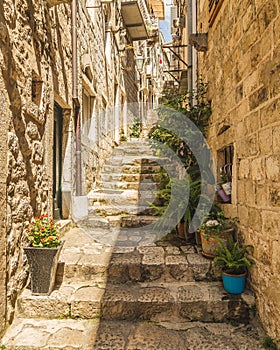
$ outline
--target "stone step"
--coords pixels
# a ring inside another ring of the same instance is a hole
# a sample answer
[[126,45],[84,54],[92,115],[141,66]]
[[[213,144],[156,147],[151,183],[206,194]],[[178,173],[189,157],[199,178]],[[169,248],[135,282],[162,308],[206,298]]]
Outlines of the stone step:
[[[80,228],[74,228],[65,235],[65,243],[60,254],[58,268],[56,276],[56,280],[57,284],[74,281],[79,282],[103,282],[106,275],[106,271],[112,252],[112,245],[106,245],[95,240],[93,236],[87,230]],[[107,230],[101,225],[108,225],[108,221],[102,218],[98,218],[91,222],[95,225],[95,230],[103,237]],[[112,231],[110,226],[110,231]]]
[[123,215],[154,215],[156,214],[155,209],[151,208],[148,204],[148,202],[146,206],[141,206],[137,204],[133,205],[103,205],[95,203],[95,206],[90,208],[89,211],[95,214],[100,215],[108,216]]
[[211,260],[208,259],[196,253],[193,245],[183,245],[178,247],[174,246],[142,246],[128,250],[121,250],[118,252],[114,251],[111,258],[108,268],[108,280],[112,283],[129,283],[149,281],[174,282],[208,281],[217,279],[215,275],[211,270]]
[[186,322],[182,323],[174,322],[164,323],[146,322],[136,321],[134,322],[102,320],[99,326],[93,350],[155,350],[226,350],[252,350],[263,349],[262,345],[262,335],[261,331],[258,332],[245,325],[241,325],[238,327],[225,323]]
[[134,174],[130,174],[116,173],[110,172],[112,173],[102,173],[101,176],[101,181],[104,182],[116,181],[117,182],[122,181],[130,183],[135,182],[146,181],[148,180],[152,182],[157,183],[159,179],[159,175],[154,173],[152,174],[139,174],[141,173]]
[[107,165],[120,166],[127,165],[132,166],[149,167],[154,166],[158,166],[160,161],[163,162],[165,158],[163,158],[159,160],[159,158],[155,156],[149,156],[145,155],[131,156],[127,155],[125,156],[115,155],[110,156],[112,157],[107,158],[105,162],[105,166]]
[[129,190],[121,189],[105,189],[93,190],[87,195],[88,199],[88,203],[89,207],[97,208],[100,204],[100,203],[104,204],[108,204],[113,206],[128,206],[132,205],[139,206],[146,206],[151,203],[159,204],[159,199],[157,198],[156,191],[152,191],[148,190],[149,191],[142,190],[142,186],[139,191],[135,189],[127,189]]
[[157,184],[152,182],[145,182],[145,181],[138,183],[140,182],[137,182],[115,181],[105,182],[103,181],[100,185],[104,190],[108,189],[112,189],[129,190],[146,191],[157,191]]
[[88,205],[93,207],[95,202],[103,203],[107,203],[113,204],[115,203],[121,205],[125,205],[131,203],[137,203],[139,194],[137,190],[126,190],[114,189],[99,189],[91,191],[87,196],[88,198]]
[[263,349],[262,343],[264,338],[263,330],[259,327],[254,329],[246,325],[239,325],[238,327],[226,323],[178,322],[162,322],[162,323],[139,321],[134,322],[102,320],[100,323],[92,320],[67,319],[59,320],[16,319],[3,338],[2,343],[5,348],[11,350],[29,350],[48,349],[52,350],[65,349],[102,350],[133,350],[137,349],[180,350],[214,349],[221,350],[227,349],[234,350]]
[[100,302],[105,290],[105,283],[95,283],[89,282],[87,283],[64,283],[56,287],[52,293],[48,296],[36,296],[32,295],[30,290],[26,288],[17,300],[17,316],[20,318],[40,318],[53,319],[70,318],[93,319],[98,317],[100,313]]
[[123,164],[119,165],[105,164],[102,169],[102,173],[105,174],[117,173],[128,174],[140,174],[138,173],[145,174],[152,174],[156,173],[161,169],[161,165],[140,165],[142,164],[135,165],[131,165]]
[[120,156],[139,156],[140,154],[146,156],[153,156],[155,152],[149,145],[141,145],[138,147],[133,145],[133,146],[128,145],[126,146],[122,146],[115,148],[113,152],[113,156],[117,155]]
[[94,320],[66,319],[53,319],[49,320],[45,319],[24,318],[22,319],[15,319],[2,339],[2,349],[13,350],[33,350],[44,349],[48,350],[69,349],[74,349],[93,350],[94,342],[98,327],[98,323]]
[[222,282],[177,282],[167,283],[145,282],[147,283],[127,284],[107,284],[106,289],[101,302],[101,313],[102,319],[113,320],[134,320],[169,321],[172,317],[181,320],[207,322],[249,322],[249,312],[251,305],[248,304],[247,299],[250,299],[251,295],[231,295],[223,291]]

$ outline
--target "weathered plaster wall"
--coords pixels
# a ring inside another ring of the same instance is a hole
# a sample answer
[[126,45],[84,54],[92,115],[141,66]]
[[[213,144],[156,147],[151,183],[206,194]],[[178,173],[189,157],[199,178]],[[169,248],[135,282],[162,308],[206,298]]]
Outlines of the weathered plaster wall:
[[[208,52],[199,54],[199,71],[209,83],[209,98],[212,102],[212,115],[208,138],[215,157],[217,150],[230,144],[234,145],[234,171],[232,204],[224,205],[226,214],[240,217],[240,231],[246,243],[253,244],[255,248],[254,257],[257,263],[251,271],[252,285],[256,293],[258,310],[269,335],[280,340],[280,225],[279,215],[280,211],[280,110],[280,6],[279,0],[225,0],[212,27],[208,29],[208,0],[199,0],[198,5],[198,23],[203,25],[203,31],[208,31]],[[231,127],[219,136],[219,132],[225,124]]]

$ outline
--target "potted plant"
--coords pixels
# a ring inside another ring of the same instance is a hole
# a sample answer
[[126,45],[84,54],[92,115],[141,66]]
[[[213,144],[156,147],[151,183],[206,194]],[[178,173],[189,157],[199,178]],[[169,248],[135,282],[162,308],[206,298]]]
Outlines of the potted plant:
[[250,245],[246,245],[239,247],[238,241],[234,242],[233,238],[230,238],[227,245],[218,238],[217,238],[219,246],[216,250],[216,256],[213,261],[214,266],[219,266],[222,271],[222,276],[224,288],[228,293],[235,294],[239,294],[244,292],[246,282],[247,272],[247,268],[251,266],[254,262],[253,260],[247,257],[248,250],[254,248]]
[[226,245],[230,237],[233,237],[234,231],[235,230],[234,223],[237,219],[236,218],[230,219],[225,218],[224,214],[222,210],[216,211],[216,208],[215,211],[212,211],[202,225],[200,226],[199,231],[201,239],[202,249],[202,254],[207,257],[212,258],[216,257],[216,249],[219,245],[217,238],[219,238]]
[[60,238],[59,229],[59,225],[49,218],[47,214],[43,214],[38,218],[32,220],[25,231],[29,242],[29,246],[23,248],[30,266],[30,270],[31,290],[33,295],[49,295],[54,288],[56,272],[58,263],[58,258],[64,242]]

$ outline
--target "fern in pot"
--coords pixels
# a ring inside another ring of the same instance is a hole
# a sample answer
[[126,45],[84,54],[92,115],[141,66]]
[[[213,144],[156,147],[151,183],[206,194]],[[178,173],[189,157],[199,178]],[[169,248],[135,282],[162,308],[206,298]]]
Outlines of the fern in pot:
[[253,250],[253,245],[245,245],[240,247],[238,243],[234,241],[232,237],[229,238],[227,245],[217,237],[217,240],[220,246],[216,250],[216,256],[213,261],[213,265],[221,267],[224,288],[228,293],[235,294],[240,294],[244,292],[246,283],[247,273],[247,269],[253,265],[254,261],[248,257],[249,250]]

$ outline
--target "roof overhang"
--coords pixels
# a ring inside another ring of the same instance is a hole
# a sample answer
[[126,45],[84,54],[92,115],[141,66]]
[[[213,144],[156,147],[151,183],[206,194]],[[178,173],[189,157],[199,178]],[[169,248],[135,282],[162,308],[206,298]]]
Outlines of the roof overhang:
[[132,40],[133,41],[140,40],[144,40],[148,38],[148,34],[144,21],[143,17],[141,13],[140,8],[138,4],[138,1],[122,1],[121,4],[121,12],[123,19],[125,25]]

